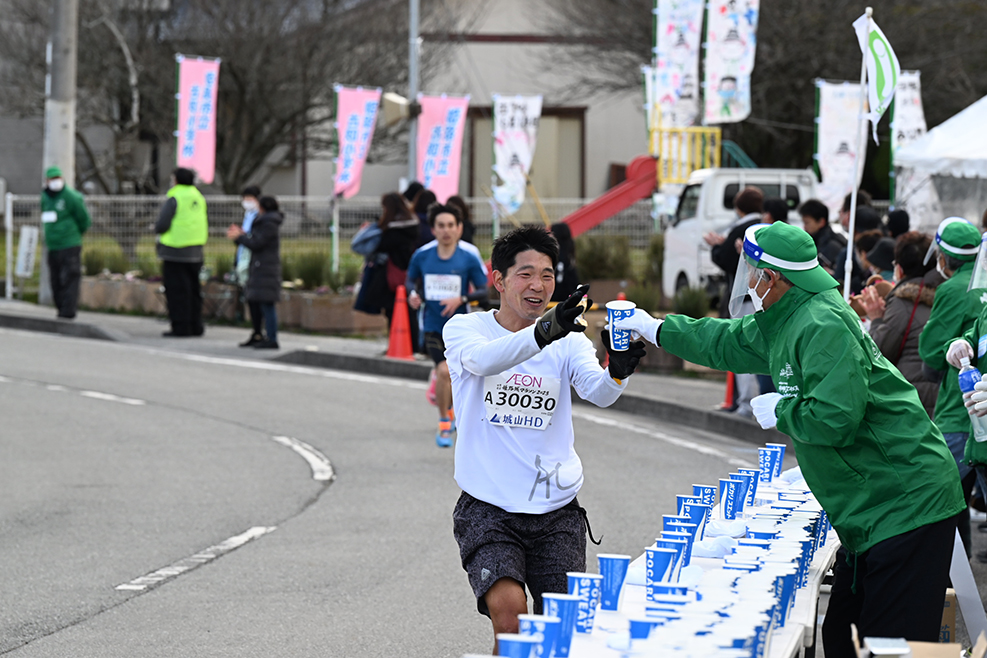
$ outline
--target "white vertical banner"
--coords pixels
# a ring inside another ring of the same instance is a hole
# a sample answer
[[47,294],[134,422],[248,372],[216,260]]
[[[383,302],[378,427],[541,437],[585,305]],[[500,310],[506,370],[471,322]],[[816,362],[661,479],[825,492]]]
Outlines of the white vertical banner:
[[684,127],[696,124],[699,114],[698,86],[700,49],[705,0],[658,0],[654,52],[655,69],[654,73],[655,95],[660,105],[663,127]]
[[759,0],[748,0],[742,3],[735,0],[709,0],[707,16],[707,43],[703,84],[704,92],[704,124],[717,124],[739,122],[748,117],[751,110],[750,79],[754,65],[759,7]]
[[[927,126],[922,105],[920,71],[902,71],[898,79],[891,124],[892,138],[892,163],[894,163],[898,150],[926,134]],[[894,207],[904,209],[909,213],[911,227],[919,230],[937,225],[942,215],[940,200],[929,174],[918,172],[911,168],[899,168],[896,172],[894,181],[895,187]]]
[[500,208],[508,215],[514,214],[524,202],[528,175],[530,171],[536,144],[537,129],[541,113],[543,99],[541,95],[533,96],[512,96],[493,94],[493,151],[494,155],[492,192],[494,199]]
[[859,185],[862,175],[862,167],[858,165],[856,149],[861,135],[866,133],[866,123],[859,121],[859,109],[861,86],[856,83],[844,82],[832,83],[817,80],[819,114],[816,119],[817,151],[815,155],[819,169],[821,182],[817,189],[819,197],[830,209],[830,218],[835,220],[846,195]]
[[867,70],[869,112],[866,117],[872,123],[874,141],[878,143],[877,134],[877,124],[890,105],[894,97],[900,72],[900,65],[890,43],[869,14],[870,8],[868,12],[857,19],[853,25]]

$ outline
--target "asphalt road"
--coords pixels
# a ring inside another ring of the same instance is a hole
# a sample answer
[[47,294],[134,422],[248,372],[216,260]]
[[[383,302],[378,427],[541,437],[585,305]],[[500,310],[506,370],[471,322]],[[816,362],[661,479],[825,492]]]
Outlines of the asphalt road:
[[[490,622],[478,615],[451,533],[451,511],[459,492],[452,475],[453,452],[434,447],[435,414],[418,382],[155,350],[147,347],[0,330],[0,654],[17,657],[163,657],[452,656],[491,650]],[[691,483],[712,482],[738,466],[756,463],[756,446],[580,404],[573,423],[587,479],[579,497],[602,544],[591,551],[640,554],[656,535],[661,515],[673,511],[675,494],[691,491]],[[328,476],[319,454],[330,460],[334,481],[314,479]]]

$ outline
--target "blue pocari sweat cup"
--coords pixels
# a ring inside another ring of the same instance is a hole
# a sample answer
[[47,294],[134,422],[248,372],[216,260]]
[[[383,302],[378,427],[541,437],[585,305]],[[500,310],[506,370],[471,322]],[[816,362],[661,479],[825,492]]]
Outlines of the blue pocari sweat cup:
[[701,498],[704,504],[714,506],[717,502],[717,485],[692,484],[694,496]]
[[690,522],[696,524],[698,528],[695,539],[701,541],[704,537],[705,528],[711,514],[712,507],[708,504],[696,503],[684,503],[682,508],[683,516],[689,516]]
[[552,654],[559,632],[561,621],[559,617],[544,615],[524,614],[518,615],[519,634],[532,636],[540,640],[536,647],[532,658],[551,658]]
[[498,647],[498,655],[510,658],[534,658],[536,645],[538,644],[538,640],[534,636],[530,636],[508,633],[500,633],[496,635]]
[[631,558],[629,555],[606,554],[598,554],[599,570],[602,576],[600,609],[614,611],[618,610],[619,599]]
[[783,460],[787,447],[785,444],[771,443],[766,443],[766,447],[777,450],[779,453],[777,462],[775,462],[773,476],[777,477],[781,475],[783,468]]
[[770,483],[773,481],[776,464],[780,459],[781,453],[779,449],[768,447],[758,448],[758,460],[760,472],[760,481],[766,483]]
[[672,583],[675,575],[675,569],[680,553],[674,548],[653,546],[646,549],[645,558],[645,578],[647,600],[651,600],[656,591],[653,586],[660,583]]
[[575,595],[556,593],[543,593],[544,615],[560,618],[558,635],[555,642],[554,655],[561,658],[568,657],[577,617],[577,609],[581,599]]
[[587,634],[592,632],[594,622],[597,609],[600,603],[603,576],[599,574],[594,574],[578,572],[567,572],[569,593],[579,597],[576,616],[575,629],[577,633]]
[[631,318],[634,314],[636,306],[634,302],[623,300],[610,301],[606,303],[607,314],[607,318],[611,340],[611,346],[614,351],[625,351],[629,349],[629,345],[631,341],[631,332],[626,330],[619,330],[615,328],[614,323],[615,319]]
[[739,468],[737,472],[742,475],[750,477],[750,482],[745,503],[748,506],[755,506],[756,494],[761,472],[760,469]]
[[737,500],[741,493],[741,488],[744,482],[730,478],[721,478],[719,481],[719,497],[720,515],[723,520],[733,520],[737,518]]

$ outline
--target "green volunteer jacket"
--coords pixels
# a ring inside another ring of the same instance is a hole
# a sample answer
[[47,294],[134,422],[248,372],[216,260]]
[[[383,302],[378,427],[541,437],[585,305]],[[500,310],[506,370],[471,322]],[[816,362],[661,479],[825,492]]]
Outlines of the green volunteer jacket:
[[[972,362],[982,373],[987,366],[987,297],[982,304],[979,297],[987,294],[987,290],[976,290],[978,294],[978,302],[981,308],[980,313],[974,324],[963,336],[972,346],[976,355]],[[964,461],[972,465],[987,465],[987,442],[977,442],[973,437],[971,427],[971,434],[968,438],[964,453]]]
[[963,402],[958,382],[958,370],[948,364],[945,358],[948,344],[971,329],[980,311],[980,293],[967,293],[974,263],[968,261],[950,277],[936,288],[936,297],[928,320],[919,337],[919,356],[931,368],[945,372],[941,383],[933,420],[942,433],[971,433],[971,423]]
[[662,348],[687,360],[721,370],[770,375],[783,399],[777,404],[778,429],[791,437],[804,479],[828,515],[845,548],[857,554],[886,539],[953,516],[965,507],[956,465],[941,434],[923,408],[916,391],[884,357],[868,334],[862,332],[859,320],[835,289],[813,294],[793,287],[766,311],[734,320],[706,318],[695,320],[679,315],[668,316],[659,333]]
[[82,236],[90,226],[91,222],[90,216],[85,206],[82,195],[74,190],[66,187],[57,193],[53,194],[46,190],[41,193],[41,201],[42,223],[44,228],[45,242],[49,251],[56,251],[82,245]]

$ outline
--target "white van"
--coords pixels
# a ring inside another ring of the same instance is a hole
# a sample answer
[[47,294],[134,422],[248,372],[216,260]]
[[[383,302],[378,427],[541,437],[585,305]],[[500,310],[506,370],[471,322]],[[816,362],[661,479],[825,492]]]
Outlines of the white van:
[[686,287],[706,287],[714,297],[725,274],[711,261],[709,245],[702,238],[708,232],[726,233],[738,217],[733,207],[733,197],[744,187],[752,185],[762,189],[766,198],[779,197],[788,201],[790,223],[801,227],[801,219],[796,210],[805,200],[816,197],[817,178],[812,170],[741,168],[698,169],[693,172],[681,193],[676,212],[668,219],[664,233],[664,255],[662,279],[663,294],[670,299],[680,290]]

